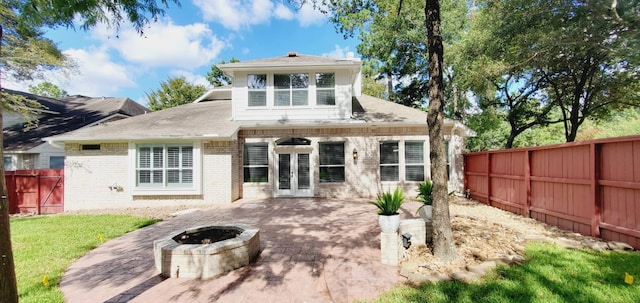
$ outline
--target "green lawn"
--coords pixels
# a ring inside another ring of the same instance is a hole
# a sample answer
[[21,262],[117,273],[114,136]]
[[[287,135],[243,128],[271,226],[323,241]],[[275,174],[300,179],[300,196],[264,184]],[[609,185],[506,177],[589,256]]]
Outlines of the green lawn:
[[[120,215],[53,215],[49,216],[43,216],[19,218],[11,218],[10,223],[11,233],[19,295],[21,303],[64,302],[62,293],[59,288],[58,284],[65,270],[76,259],[99,245],[103,242],[131,231],[158,222],[152,219]],[[43,280],[46,275],[48,279],[48,286],[44,285]]]
[[[539,302],[543,303],[562,302],[640,302],[640,252],[600,252],[588,250],[572,250],[562,249],[550,244],[541,244],[537,243],[528,245],[526,251],[527,262],[519,266],[501,267],[484,279],[472,284],[456,282],[425,283],[417,287],[399,286],[385,293],[374,302],[516,302]],[[624,283],[625,271],[634,276],[635,282],[631,285]]]

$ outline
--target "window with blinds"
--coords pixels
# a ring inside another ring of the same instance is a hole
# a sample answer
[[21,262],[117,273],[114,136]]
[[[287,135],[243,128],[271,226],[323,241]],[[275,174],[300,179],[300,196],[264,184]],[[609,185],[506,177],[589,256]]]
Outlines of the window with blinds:
[[409,141],[405,143],[405,181],[425,181],[424,168],[424,141],[415,141],[413,142]]
[[264,143],[250,144],[249,143],[244,145],[243,152],[243,160],[244,182],[268,182],[268,175],[269,171],[268,166],[269,162],[268,155],[268,144]]
[[330,183],[345,182],[345,157],[344,142],[323,142],[319,144],[319,177],[320,183]]
[[400,162],[399,151],[399,142],[380,142],[380,173],[381,181],[399,181],[399,166]]
[[315,73],[316,89],[316,105],[335,105],[335,73]]
[[290,74],[274,74],[274,106],[304,106],[308,105],[308,96],[309,74],[303,73],[294,73]]
[[194,168],[193,145],[168,145],[137,145],[136,170],[136,183],[137,187],[154,187],[158,188],[173,187],[183,187],[192,186],[194,181]]
[[401,181],[401,176],[404,181],[412,181],[419,182],[425,180],[425,164],[424,141],[389,141],[380,143],[380,175],[381,181]]
[[248,90],[248,107],[261,107],[266,106],[267,84],[267,78],[266,74],[250,74],[247,76]]

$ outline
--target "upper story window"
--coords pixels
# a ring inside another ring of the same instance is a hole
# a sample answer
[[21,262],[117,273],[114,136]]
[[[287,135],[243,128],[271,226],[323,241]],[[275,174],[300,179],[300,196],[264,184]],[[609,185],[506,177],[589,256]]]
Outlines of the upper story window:
[[316,83],[316,105],[335,105],[335,73],[316,73],[315,77]]
[[251,107],[261,107],[266,106],[267,86],[267,78],[266,74],[250,74],[247,76],[248,90],[248,105]]
[[308,106],[308,100],[309,74],[303,73],[294,73],[290,74],[274,74],[274,106]]

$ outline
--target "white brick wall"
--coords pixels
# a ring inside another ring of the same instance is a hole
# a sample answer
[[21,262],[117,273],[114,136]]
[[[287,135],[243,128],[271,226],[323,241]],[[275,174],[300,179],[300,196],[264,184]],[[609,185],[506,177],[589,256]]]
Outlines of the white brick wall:
[[[128,152],[128,143],[103,143],[100,150],[82,151],[79,144],[70,144],[65,147],[67,155],[65,171],[65,210],[162,206],[181,205],[197,205],[223,203],[228,203],[238,198],[238,194],[233,192],[232,181],[236,172],[232,167],[233,155],[229,152],[234,149],[234,144],[226,143],[204,143],[202,155],[202,195],[133,195],[131,186],[134,175]],[[117,185],[122,187],[121,191],[112,188]]]
[[[127,142],[117,143],[101,143],[101,150],[82,151],[80,144],[69,144],[65,146],[66,157],[65,170],[65,210],[108,208],[144,207],[180,205],[225,204],[241,198],[268,198],[274,196],[275,164],[274,153],[270,154],[270,174],[268,183],[243,183],[242,146],[246,142],[268,142],[271,150],[275,145],[275,141],[284,137],[303,137],[311,140],[311,148],[314,196],[341,198],[359,197],[370,198],[381,192],[401,186],[409,197],[415,195],[418,182],[379,182],[379,141],[414,141],[419,140],[425,142],[425,175],[429,177],[428,139],[426,126],[424,127],[396,127],[344,128],[257,130],[242,130],[237,141],[213,141],[197,142],[201,148],[202,167],[201,174],[202,186],[201,192],[182,195],[137,195],[132,192],[134,173]],[[319,173],[318,142],[345,141],[345,169],[347,183],[320,183],[318,179]],[[461,172],[452,175],[455,179],[450,182],[450,190],[461,190]],[[451,140],[453,153],[460,153],[463,142],[456,137]],[[358,152],[358,159],[354,161],[352,155],[354,149]],[[459,163],[452,166],[460,171],[463,166]],[[462,158],[454,156],[453,161]],[[113,189],[119,186],[122,190]]]

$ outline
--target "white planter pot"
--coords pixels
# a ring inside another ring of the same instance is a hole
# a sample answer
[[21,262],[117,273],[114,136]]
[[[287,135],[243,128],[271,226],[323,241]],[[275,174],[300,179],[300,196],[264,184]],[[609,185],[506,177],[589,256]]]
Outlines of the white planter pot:
[[399,227],[400,223],[400,216],[401,215],[398,214],[394,215],[379,215],[379,224],[382,230],[382,232],[387,233],[396,233]]
[[425,221],[431,221],[432,219],[432,205],[425,205],[420,208],[419,213],[420,217]]

